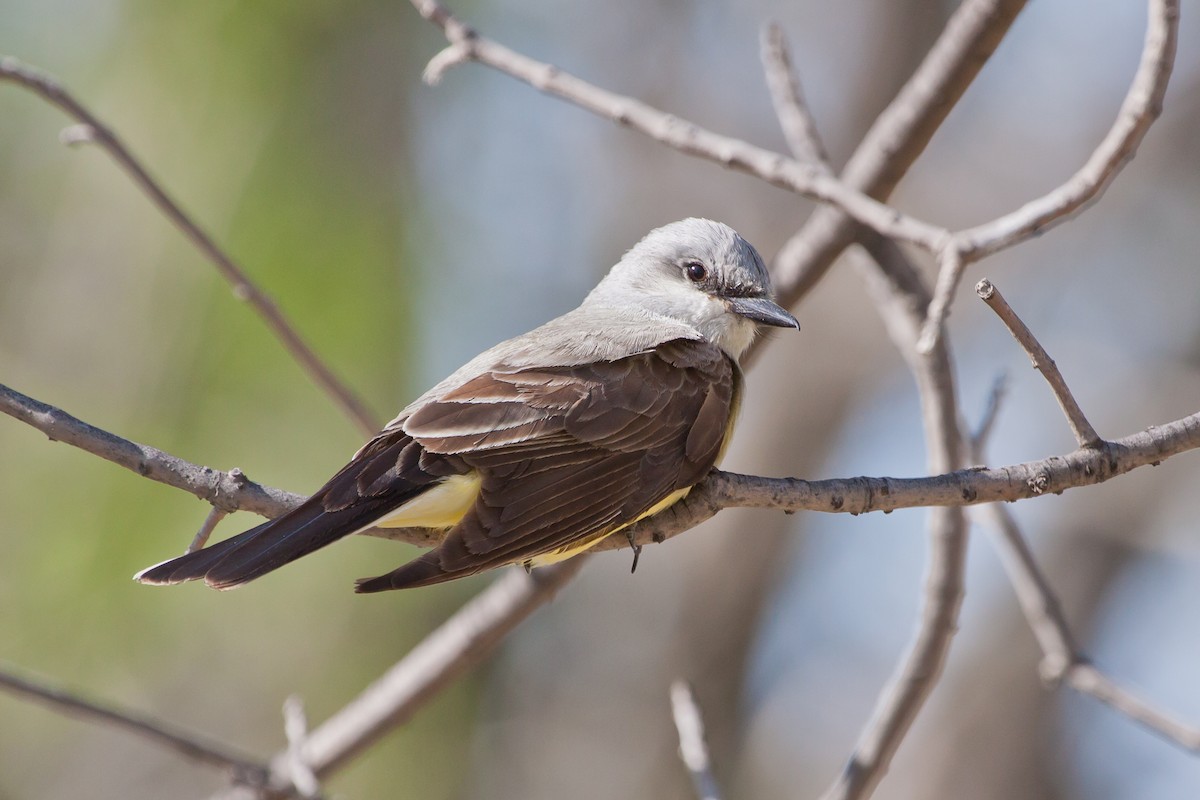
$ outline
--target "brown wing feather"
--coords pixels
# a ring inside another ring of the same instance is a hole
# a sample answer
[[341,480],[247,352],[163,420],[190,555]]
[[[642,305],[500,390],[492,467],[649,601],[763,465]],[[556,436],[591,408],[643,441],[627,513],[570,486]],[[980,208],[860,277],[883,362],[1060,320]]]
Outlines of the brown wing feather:
[[705,342],[679,339],[627,358],[578,366],[507,371],[497,368],[419,409],[403,423],[406,431],[428,451],[455,455],[482,474],[480,499],[440,546],[388,575],[359,582],[358,591],[377,591],[439,582],[578,545],[637,519],[673,492],[695,484],[714,466],[727,431],[739,377],[736,366],[721,350]]

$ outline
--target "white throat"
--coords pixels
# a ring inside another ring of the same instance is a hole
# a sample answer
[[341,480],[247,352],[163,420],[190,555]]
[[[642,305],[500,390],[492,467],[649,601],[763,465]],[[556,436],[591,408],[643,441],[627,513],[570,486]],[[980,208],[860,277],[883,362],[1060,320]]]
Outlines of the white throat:
[[702,321],[697,327],[707,340],[716,345],[737,362],[753,341],[757,333],[757,324],[753,321],[732,313],[727,312]]

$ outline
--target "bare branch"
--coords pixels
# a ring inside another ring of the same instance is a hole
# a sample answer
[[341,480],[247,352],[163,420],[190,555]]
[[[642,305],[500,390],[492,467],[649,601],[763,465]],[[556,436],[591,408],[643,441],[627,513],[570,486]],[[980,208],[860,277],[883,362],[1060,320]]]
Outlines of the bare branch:
[[[682,501],[631,528],[637,545],[668,539],[698,524],[723,508],[738,507],[859,514],[916,507],[963,506],[996,501],[1014,501],[1100,483],[1127,472],[1200,447],[1200,417],[1199,413],[1106,443],[1105,449],[1083,448],[1064,455],[997,468],[973,468],[920,478],[863,477],[808,481],[796,478],[774,478],[715,471]],[[254,483],[236,470],[223,472],[188,462],[157,449],[125,440],[81,421],[60,410],[0,385],[0,410],[62,441],[83,449],[146,477],[188,492],[223,509],[252,511],[266,517],[278,516],[302,502],[305,496]],[[424,528],[374,529],[366,533],[428,547],[439,541],[440,532]],[[628,547],[624,537],[612,537],[594,548],[600,550]]]
[[[556,595],[579,571],[588,557],[584,555],[528,573],[512,569],[471,600],[326,722],[272,757],[267,782],[270,792],[288,794],[296,793],[294,765],[298,759],[312,775],[314,782],[344,766],[393,729],[405,723],[421,707],[462,674],[487,658],[518,624]],[[260,794],[237,785],[218,796],[227,800],[247,800]]]
[[[1011,512],[1001,504],[987,504],[980,510],[991,520],[995,544],[1024,614],[1043,653],[1041,673],[1046,681],[1054,684],[1065,683],[1080,692],[1095,697],[1156,733],[1188,750],[1200,753],[1200,729],[1185,725],[1164,714],[1125,690],[1090,664],[1076,643],[1058,598],[1037,563]],[[999,390],[994,390],[985,420],[972,442],[972,459],[978,461],[983,459],[983,443],[998,404]]]
[[191,463],[150,446],[138,444],[88,424],[59,409],[0,384],[0,411],[36,428],[52,440],[75,446],[150,479],[188,492],[224,511],[252,511],[266,517],[276,517],[305,501],[303,496],[260,485],[252,481],[239,469],[231,469],[228,473]]
[[2,57],[0,61],[0,81],[7,80],[30,90],[80,123],[65,130],[62,140],[71,144],[94,142],[108,153],[159,210],[217,269],[230,286],[236,299],[247,301],[292,357],[309,376],[357,426],[364,435],[372,436],[380,427],[363,401],[353,393],[313,351],[275,303],[216,243],[211,236],[189,217],[123,144],[116,134],[73,97],[54,77],[23,64],[13,57]]
[[[825,796],[833,800],[869,797],[887,770],[896,750],[939,679],[957,624],[964,588],[967,523],[962,509],[932,509],[929,515],[930,544],[923,600],[916,634],[875,707],[875,711],[860,735],[851,759]],[[947,347],[940,340],[924,351],[916,345],[920,324],[920,310],[928,305],[928,292],[918,271],[894,242],[873,237],[869,250],[871,257],[862,262],[874,299],[893,343],[906,361],[918,385],[930,468],[933,472],[953,469],[961,465],[963,447],[951,358]],[[786,99],[777,103],[777,113],[788,113]],[[830,169],[824,159],[820,166]]]
[[445,65],[474,60],[527,83],[537,89],[637,131],[681,151],[757,177],[769,183],[807,197],[834,204],[865,225],[883,234],[935,252],[950,235],[947,230],[904,214],[850,188],[823,170],[740,140],[717,134],[689,121],[661,111],[635,99],[604,90],[550,64],[537,61],[481,36],[466,26],[435,0],[410,0],[420,14],[441,29],[451,45],[451,53],[434,58],[437,69],[426,75],[436,81]]
[[673,717],[679,738],[679,749],[681,758],[688,771],[698,800],[720,800],[721,793],[712,771],[701,712],[689,684],[682,680],[677,680],[670,686],[670,697]]
[[86,700],[60,687],[51,686],[43,682],[20,676],[8,669],[0,669],[0,688],[43,704],[66,715],[95,722],[106,727],[129,732],[155,744],[170,749],[191,760],[216,766],[229,770],[236,782],[251,786],[264,786],[267,775],[266,769],[252,759],[210,742],[198,735],[180,729],[136,712]]
[[929,353],[944,332],[945,321],[952,301],[963,276],[967,263],[957,241],[947,242],[938,255],[939,270],[933,296],[929,304],[921,333],[915,345],[919,353]]
[[[317,778],[327,776],[373,744],[386,733],[407,721],[419,708],[467,670],[484,660],[520,622],[548,601],[577,574],[587,557],[582,556],[528,573],[513,568],[461,608],[363,692],[305,737],[299,755]],[[283,751],[271,759],[271,786],[282,791],[290,788],[289,751]]]
[[977,283],[976,292],[1005,324],[1029,357],[1033,365],[1043,376],[1049,385],[1066,417],[1078,444],[1082,447],[1095,447],[1103,442],[1088,420],[1067,386],[1056,364],[1029,329],[1010,306],[996,287],[986,278]]
[[[885,773],[896,750],[939,679],[952,640],[963,595],[967,527],[965,515],[960,509],[933,509],[929,516],[930,545],[924,595],[917,632],[908,651],[901,659],[872,716],[861,733],[850,761],[825,796],[838,799],[868,797]],[[940,340],[924,351],[916,345],[921,309],[928,305],[928,293],[920,274],[894,242],[874,237],[869,248],[871,260],[863,265],[878,308],[894,344],[905,359],[918,384],[930,467],[933,472],[959,467],[963,448],[951,359],[948,349]],[[786,98],[776,103],[780,116],[788,112]],[[830,168],[824,159],[820,165]]]
[[228,513],[220,508],[213,506],[199,530],[185,552],[190,553],[203,548],[218,524]]
[[[1180,723],[1131,694],[1091,665],[1077,644],[1058,598],[1036,561],[1012,513],[1003,504],[985,504],[980,510],[990,520],[994,543],[1027,621],[1043,654],[1041,672],[1043,679],[1052,684],[1065,683],[1080,692],[1095,697],[1161,736],[1192,752],[1200,752],[1200,729]],[[1004,380],[996,380],[984,418],[971,442],[971,459],[982,462],[987,434],[995,419],[1004,390]]]
[[1161,712],[1117,684],[1110,678],[1086,662],[1077,662],[1070,665],[1062,679],[1073,689],[1096,698],[1155,733],[1194,753],[1200,753],[1200,729],[1184,724]]
[[1139,66],[1113,126],[1082,168],[1058,188],[998,219],[957,233],[956,237],[963,245],[969,261],[973,261],[1039,234],[1060,223],[1098,198],[1121,170],[1133,157],[1145,134],[1161,112],[1162,102],[1174,63],[1178,32],[1179,0],[1149,0],[1147,30]]
[[1096,698],[1157,734],[1187,750],[1200,753],[1200,729],[1180,723],[1124,689],[1089,663],[1076,644],[1058,599],[1037,564],[1014,518],[1006,507],[990,503],[982,509],[990,520],[997,535],[994,540],[1021,607],[1043,653],[1041,672],[1044,679],[1053,684],[1063,683],[1080,692]]
[[318,796],[320,792],[320,784],[310,765],[305,760],[304,747],[308,733],[308,723],[302,700],[298,695],[289,695],[283,706],[284,728],[288,745],[283,762],[289,784],[294,787],[300,796],[307,799]]
[[1131,160],[1149,128],[1159,115],[1175,57],[1178,30],[1179,0],[1149,0],[1147,31],[1139,66],[1113,126],[1082,168],[1058,188],[995,220],[955,233],[942,252],[935,293],[919,344],[926,352],[940,332],[957,288],[968,265],[986,256],[1035,236],[1067,219],[1100,197],[1123,167]]
[[33,399],[0,384],[0,411],[30,425],[46,434],[51,440],[64,442],[124,467],[142,476],[188,492],[224,511],[247,510],[268,517],[278,516],[303,501],[303,496],[260,485],[250,480],[238,469],[223,472],[188,462],[152,447],[135,443],[88,424],[57,408]]
[[[878,199],[885,200],[926,147],[936,131],[995,50],[1024,5],[1026,0],[964,0],[949,18],[946,27],[915,72],[885,110],[877,118],[839,176],[844,183]],[[818,283],[835,259],[860,231],[854,220],[835,208],[821,207],[781,249],[774,262],[773,276],[782,302],[792,306]]]
[[760,40],[760,56],[774,107],[786,140],[794,156],[799,160],[828,171],[828,157],[814,119],[804,97],[802,88],[792,64],[788,45],[782,29],[777,23],[771,22],[763,28]]
[[652,541],[647,532],[652,528],[659,538],[670,538],[682,521],[694,525],[692,512],[733,507],[769,508],[787,511],[818,511],[855,514],[918,507],[955,507],[1002,501],[1012,501],[1053,494],[1075,487],[1101,483],[1141,466],[1156,465],[1174,455],[1200,448],[1200,413],[1107,442],[1105,448],[1084,447],[1060,456],[995,468],[972,467],[923,478],[882,478],[866,477],[809,481],[796,478],[769,478],[716,471],[679,504],[679,520],[659,526],[637,523],[637,543]]
[[[907,651],[903,654],[861,734],[844,769],[824,796],[828,800],[849,800],[869,797],[886,773],[895,754],[940,677],[955,632],[964,591],[967,521],[962,508],[933,508],[928,515],[929,549],[917,629]],[[921,311],[928,303],[928,290],[915,267],[893,243],[875,240],[870,259],[858,263],[893,344],[905,359],[918,387],[929,469],[935,473],[961,467],[964,450],[951,357],[946,343],[940,340],[929,353],[921,353],[915,346],[922,318]]]

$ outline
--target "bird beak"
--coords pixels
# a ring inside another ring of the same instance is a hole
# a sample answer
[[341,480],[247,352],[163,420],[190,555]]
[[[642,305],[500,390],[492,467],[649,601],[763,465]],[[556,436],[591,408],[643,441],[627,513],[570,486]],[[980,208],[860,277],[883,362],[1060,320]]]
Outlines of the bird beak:
[[799,323],[792,314],[768,298],[762,297],[735,297],[725,299],[727,307],[731,312],[760,323],[772,326],[799,329]]

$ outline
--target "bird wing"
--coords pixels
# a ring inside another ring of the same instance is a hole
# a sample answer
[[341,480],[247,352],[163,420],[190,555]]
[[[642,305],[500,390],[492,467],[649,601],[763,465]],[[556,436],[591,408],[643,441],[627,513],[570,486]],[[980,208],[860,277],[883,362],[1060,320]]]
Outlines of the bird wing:
[[645,515],[676,492],[702,480],[720,455],[739,390],[740,374],[731,359],[713,344],[693,339],[673,339],[627,357],[576,365],[489,370],[426,402],[403,421],[403,429],[428,452],[457,457],[481,473],[481,490],[475,505],[438,547],[389,574],[359,582],[358,591],[367,592],[435,583],[591,543]]

